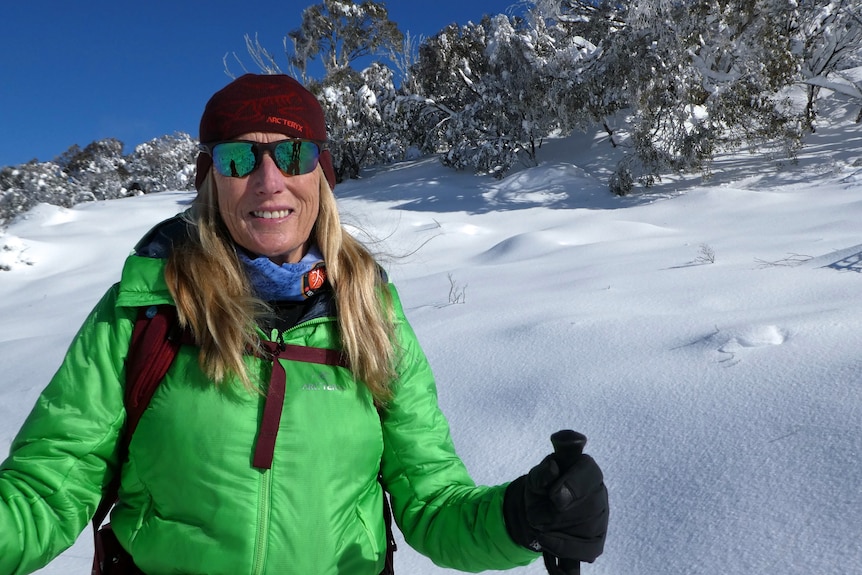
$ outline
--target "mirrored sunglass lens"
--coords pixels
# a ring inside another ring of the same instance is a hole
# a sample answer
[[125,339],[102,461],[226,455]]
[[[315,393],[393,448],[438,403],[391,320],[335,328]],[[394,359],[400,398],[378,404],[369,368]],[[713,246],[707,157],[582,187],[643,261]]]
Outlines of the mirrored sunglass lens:
[[274,158],[280,170],[289,175],[297,175],[306,174],[312,172],[317,166],[319,154],[319,146],[313,142],[307,141],[286,141],[277,145],[275,149]]
[[255,155],[251,144],[244,142],[227,142],[215,146],[212,151],[213,163],[216,170],[223,176],[238,177],[242,177],[247,175],[252,172],[255,166]]

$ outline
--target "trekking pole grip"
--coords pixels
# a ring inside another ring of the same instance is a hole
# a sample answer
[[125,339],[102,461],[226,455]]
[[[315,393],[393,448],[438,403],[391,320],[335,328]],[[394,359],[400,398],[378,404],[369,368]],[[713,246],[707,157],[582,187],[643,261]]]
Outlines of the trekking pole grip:
[[586,435],[570,430],[560,430],[551,435],[551,441],[554,448],[557,463],[560,467],[561,472],[564,472],[573,465],[575,461],[582,453],[587,441]]
[[[582,453],[587,441],[586,435],[570,430],[561,430],[551,434],[551,442],[554,448],[555,458],[561,474],[565,473],[575,462]],[[550,575],[580,575],[580,563],[577,559],[559,558],[554,556],[547,552],[543,552],[546,567]]]

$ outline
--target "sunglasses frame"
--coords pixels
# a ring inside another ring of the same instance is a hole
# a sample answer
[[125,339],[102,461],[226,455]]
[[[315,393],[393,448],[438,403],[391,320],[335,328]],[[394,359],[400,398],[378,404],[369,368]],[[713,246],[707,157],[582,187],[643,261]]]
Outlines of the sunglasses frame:
[[[211,157],[213,166],[216,172],[225,177],[243,178],[249,176],[260,167],[264,152],[268,152],[276,165],[283,174],[287,176],[303,175],[314,171],[320,162],[320,157],[324,151],[328,149],[327,142],[323,141],[303,138],[286,138],[284,139],[267,143],[250,140],[225,140],[198,145],[199,151],[205,153]],[[223,174],[216,166],[214,150],[218,145],[232,143],[250,144],[252,153],[254,157],[254,163],[252,168],[247,174],[235,176],[228,174]],[[276,150],[279,145],[290,142],[297,143],[303,143],[307,142],[316,145],[318,149],[317,160],[315,167],[307,172],[293,173],[283,170],[277,161]]]

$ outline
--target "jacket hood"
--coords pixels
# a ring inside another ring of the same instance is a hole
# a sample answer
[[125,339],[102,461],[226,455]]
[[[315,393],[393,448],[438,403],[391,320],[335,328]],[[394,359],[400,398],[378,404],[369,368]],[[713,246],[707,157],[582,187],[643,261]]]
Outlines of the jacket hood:
[[167,259],[174,245],[188,236],[190,224],[181,213],[156,225],[140,240],[126,260],[123,267],[117,301],[118,306],[136,307],[174,303],[164,277],[164,270]]

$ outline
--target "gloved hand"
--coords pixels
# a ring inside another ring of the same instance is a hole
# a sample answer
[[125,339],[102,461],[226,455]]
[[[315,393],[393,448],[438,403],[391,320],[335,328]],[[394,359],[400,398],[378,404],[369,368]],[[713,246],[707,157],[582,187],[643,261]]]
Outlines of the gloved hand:
[[503,510],[507,531],[514,542],[536,551],[543,551],[556,557],[592,563],[603,551],[609,516],[608,495],[601,470],[592,457],[584,454],[577,455],[565,472],[561,472],[555,454],[551,454],[527,474],[513,481],[507,488],[504,498]]

